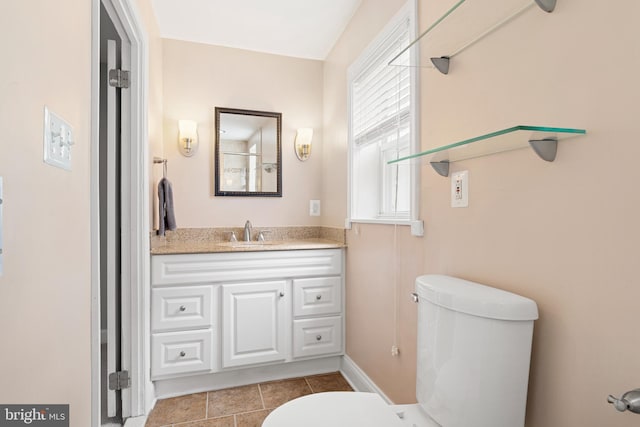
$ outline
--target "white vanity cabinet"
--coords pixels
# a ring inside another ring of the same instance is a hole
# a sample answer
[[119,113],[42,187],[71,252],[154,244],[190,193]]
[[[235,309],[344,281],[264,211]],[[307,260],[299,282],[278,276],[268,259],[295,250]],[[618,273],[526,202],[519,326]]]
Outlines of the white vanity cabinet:
[[152,380],[160,380],[190,375],[219,373],[229,370],[339,355],[344,352],[343,333],[344,327],[343,304],[344,283],[343,262],[344,253],[342,249],[297,250],[157,255],[152,256],[151,322]]

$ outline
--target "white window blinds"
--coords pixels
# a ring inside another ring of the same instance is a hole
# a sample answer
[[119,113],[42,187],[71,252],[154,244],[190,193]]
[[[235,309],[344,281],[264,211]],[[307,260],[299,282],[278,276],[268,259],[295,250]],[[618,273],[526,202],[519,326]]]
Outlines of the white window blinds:
[[352,83],[352,122],[353,142],[357,145],[367,144],[376,141],[390,132],[397,131],[399,126],[410,126],[411,90],[411,76],[409,67],[388,66],[389,61],[409,43],[409,20],[405,19],[391,31],[381,44],[379,49],[370,57]]
[[406,14],[388,26],[369,49],[350,69],[350,138],[351,150],[350,217],[355,220],[409,220],[411,208],[411,171],[408,164],[390,166],[386,162],[410,153],[413,142],[412,125],[414,110],[412,104],[415,94],[415,71],[410,67],[390,66],[389,62],[410,43],[412,14]]

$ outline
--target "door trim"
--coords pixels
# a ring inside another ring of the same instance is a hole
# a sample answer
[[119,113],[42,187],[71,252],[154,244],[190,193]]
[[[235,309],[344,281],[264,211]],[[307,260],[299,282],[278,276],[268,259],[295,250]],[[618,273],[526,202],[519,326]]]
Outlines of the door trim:
[[[130,190],[122,195],[123,202],[128,205],[122,220],[123,238],[122,243],[123,259],[129,261],[122,265],[123,288],[122,313],[123,328],[122,347],[122,368],[128,370],[131,376],[131,388],[122,391],[122,418],[144,415],[153,399],[152,386],[148,373],[149,341],[145,332],[149,327],[149,301],[145,296],[149,287],[149,245],[148,142],[147,120],[148,43],[142,22],[132,0],[102,0],[112,19],[124,32],[123,43],[127,41],[131,49],[121,51],[130,67],[131,83],[128,97],[123,97],[130,120],[127,125],[123,139],[129,139],[128,149],[123,151],[122,176],[124,187]],[[91,305],[92,415],[92,425],[99,426],[101,417],[100,386],[100,282],[99,153],[100,31],[100,0],[92,0],[91,121],[91,278]]]

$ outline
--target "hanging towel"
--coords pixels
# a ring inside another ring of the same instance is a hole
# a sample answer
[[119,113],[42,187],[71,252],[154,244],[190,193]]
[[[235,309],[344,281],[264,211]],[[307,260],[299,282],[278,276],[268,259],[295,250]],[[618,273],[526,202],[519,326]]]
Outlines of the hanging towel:
[[176,230],[176,223],[174,211],[173,196],[172,185],[167,178],[162,178],[158,184],[159,212],[159,228],[157,234],[164,237],[166,230]]

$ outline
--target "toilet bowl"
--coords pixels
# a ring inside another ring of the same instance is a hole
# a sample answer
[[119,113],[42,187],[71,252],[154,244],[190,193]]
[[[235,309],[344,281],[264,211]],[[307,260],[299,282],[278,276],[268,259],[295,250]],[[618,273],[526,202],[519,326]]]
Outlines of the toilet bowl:
[[272,411],[263,422],[262,427],[354,427],[358,426],[375,427],[441,427],[422,412],[419,405],[388,405],[377,393],[353,392],[326,392],[306,396],[290,401]]
[[357,392],[333,392],[313,394],[296,399],[277,408],[266,417],[263,427],[523,427],[524,423],[533,327],[533,321],[539,317],[535,301],[515,294],[457,278],[438,275],[427,275],[416,278],[416,299],[418,303],[418,329],[416,391],[417,405],[388,405],[378,394]]

